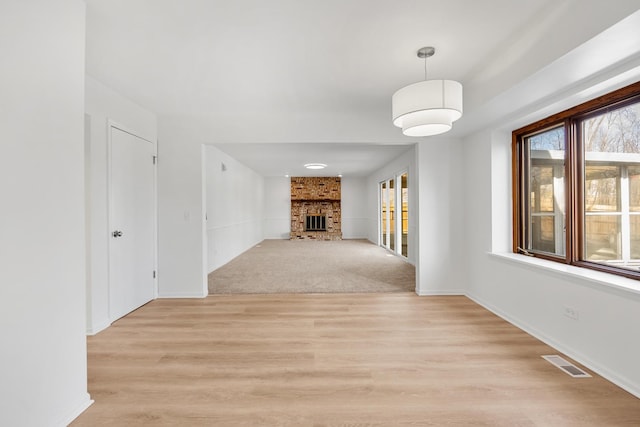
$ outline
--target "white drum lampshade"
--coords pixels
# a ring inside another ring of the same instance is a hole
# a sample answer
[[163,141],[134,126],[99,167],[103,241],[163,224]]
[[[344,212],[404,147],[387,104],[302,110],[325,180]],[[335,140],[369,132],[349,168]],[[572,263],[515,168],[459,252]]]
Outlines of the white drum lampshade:
[[459,82],[451,80],[428,80],[426,59],[435,54],[435,48],[430,46],[421,48],[417,52],[418,58],[424,59],[425,75],[425,80],[402,88],[394,93],[392,100],[392,116],[394,125],[401,128],[404,135],[411,136],[428,136],[440,134],[449,131],[452,127],[452,123],[462,117],[463,105],[462,86]]
[[458,82],[450,80],[426,80],[405,87],[395,92],[392,98],[392,107],[393,125],[402,128],[403,135],[412,136],[428,136],[440,134],[449,131],[452,127],[452,123],[462,117],[462,85]]

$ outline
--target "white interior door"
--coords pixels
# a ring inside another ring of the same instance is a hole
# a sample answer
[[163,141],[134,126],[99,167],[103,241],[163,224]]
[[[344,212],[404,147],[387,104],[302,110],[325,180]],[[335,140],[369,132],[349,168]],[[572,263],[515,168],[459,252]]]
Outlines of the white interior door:
[[110,211],[109,308],[110,320],[114,321],[153,299],[155,295],[155,230],[154,185],[155,181],[154,164],[154,148],[152,143],[110,125],[110,194],[109,207]]

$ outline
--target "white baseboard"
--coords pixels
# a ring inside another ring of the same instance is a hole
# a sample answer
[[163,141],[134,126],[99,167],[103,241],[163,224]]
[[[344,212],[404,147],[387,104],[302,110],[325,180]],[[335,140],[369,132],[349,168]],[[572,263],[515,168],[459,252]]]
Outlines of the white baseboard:
[[640,385],[632,383],[608,368],[595,362],[588,357],[581,353],[552,338],[526,323],[509,315],[501,310],[477,297],[467,292],[466,296],[473,301],[503,319],[548,345],[571,358],[621,388],[635,396],[640,398]]
[[188,299],[197,298],[204,298],[208,296],[208,293],[181,293],[178,292],[174,293],[164,293],[158,294],[158,299],[171,299],[175,298],[177,299],[184,298]]
[[465,291],[461,289],[445,290],[434,290],[436,291],[428,290],[422,291],[416,288],[416,294],[419,296],[464,296],[466,295]]
[[95,335],[100,332],[111,326],[111,322],[107,319],[103,319],[103,320],[87,328],[86,335],[91,336]]
[[66,427],[81,414],[90,406],[95,402],[91,399],[89,393],[84,393],[84,394],[80,400],[81,400],[74,410],[70,413],[62,418],[60,421],[53,424],[55,426]]

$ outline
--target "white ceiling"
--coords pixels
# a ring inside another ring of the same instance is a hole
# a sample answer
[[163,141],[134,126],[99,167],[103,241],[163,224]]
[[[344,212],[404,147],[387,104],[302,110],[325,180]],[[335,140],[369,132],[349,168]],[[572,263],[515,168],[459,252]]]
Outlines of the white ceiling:
[[87,72],[160,114],[206,113],[233,114],[249,111],[277,110],[283,114],[294,110],[312,111],[359,110],[366,111],[379,105],[388,110],[391,94],[401,86],[423,79],[423,63],[414,54],[423,45],[435,45],[437,54],[428,62],[432,77],[465,81],[474,68],[479,67],[497,47],[502,45],[526,22],[551,0],[234,0],[87,0]]
[[[383,145],[345,143],[268,143],[250,143],[240,144],[239,143],[215,144],[219,149],[236,159],[241,159],[244,164],[263,176],[326,176],[365,177],[407,151],[411,146],[395,144]],[[310,170],[303,168],[306,163],[322,163],[327,164],[327,168],[320,170]]]
[[[203,138],[264,175],[293,174],[298,166],[311,161],[329,163],[337,173],[367,174],[417,141],[404,136],[390,122],[390,98],[395,90],[424,78],[423,62],[414,55],[419,47],[435,45],[437,54],[428,61],[429,77],[461,80],[465,89],[465,115],[455,124],[451,136],[461,136],[475,111],[480,111],[482,103],[513,82],[501,75],[502,68],[510,67],[522,77],[550,61],[574,46],[562,45],[571,35],[544,46],[535,46],[535,40],[555,22],[572,12],[572,0],[313,0],[87,0],[87,73],[162,117],[191,117],[203,124]],[[539,62],[531,65],[521,57],[525,50],[529,59]]]

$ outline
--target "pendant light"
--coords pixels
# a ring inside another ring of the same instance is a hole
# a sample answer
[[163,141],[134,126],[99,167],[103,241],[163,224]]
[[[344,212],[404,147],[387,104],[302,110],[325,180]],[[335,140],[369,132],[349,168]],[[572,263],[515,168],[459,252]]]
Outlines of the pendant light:
[[430,136],[448,132],[452,127],[452,123],[462,117],[462,86],[459,82],[451,80],[427,80],[427,69],[426,62],[427,58],[433,56],[436,48],[430,47],[423,47],[417,51],[418,58],[424,59],[425,80],[402,88],[395,92],[392,98],[392,109],[393,125],[402,128],[403,135],[412,136]]

